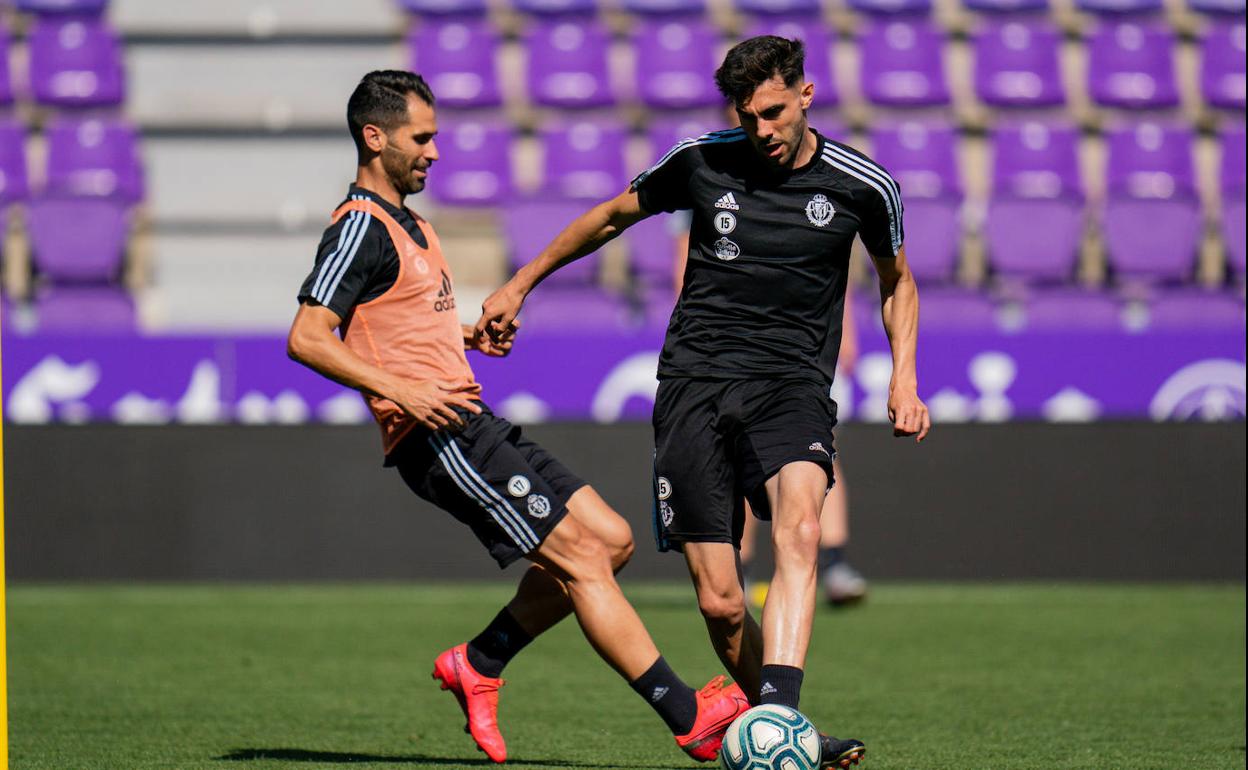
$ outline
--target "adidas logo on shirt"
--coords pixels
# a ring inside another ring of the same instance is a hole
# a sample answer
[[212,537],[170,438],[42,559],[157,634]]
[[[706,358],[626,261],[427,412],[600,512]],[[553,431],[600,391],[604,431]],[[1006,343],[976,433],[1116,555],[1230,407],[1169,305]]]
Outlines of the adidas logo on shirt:
[[715,206],[716,208],[736,211],[740,209],[740,207],[736,201],[732,192],[728,192],[722,196],[716,201]]

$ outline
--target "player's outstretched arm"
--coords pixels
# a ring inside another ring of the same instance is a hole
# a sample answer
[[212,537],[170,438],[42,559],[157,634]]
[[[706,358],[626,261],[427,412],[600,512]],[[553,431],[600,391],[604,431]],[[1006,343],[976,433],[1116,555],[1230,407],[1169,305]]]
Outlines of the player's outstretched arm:
[[893,370],[888,399],[889,419],[894,423],[894,436],[915,436],[917,441],[922,441],[930,431],[931,423],[927,407],[917,395],[917,334],[919,307],[917,287],[906,259],[903,245],[895,256],[872,257],[879,277],[883,324],[890,343],[893,361]]
[[456,389],[449,383],[410,380],[396,376],[362,359],[343,343],[334,332],[342,320],[335,312],[324,306],[304,303],[299,308],[288,336],[287,356],[328,378],[348,387],[393,401],[424,426],[432,430],[461,425],[462,421],[451,407],[460,406],[474,413],[482,412],[472,395]]
[[483,313],[475,327],[478,334],[487,335],[496,342],[515,332],[514,322],[527,295],[547,276],[561,267],[595,251],[629,227],[649,215],[642,209],[636,192],[631,188],[614,198],[596,206],[580,216],[570,224],[528,264],[524,266],[503,286],[488,297],[482,304]]

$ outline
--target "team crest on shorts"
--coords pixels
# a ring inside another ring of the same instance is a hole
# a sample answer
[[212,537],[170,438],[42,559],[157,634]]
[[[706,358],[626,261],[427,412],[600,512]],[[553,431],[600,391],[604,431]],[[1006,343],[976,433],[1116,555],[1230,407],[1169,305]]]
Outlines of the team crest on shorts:
[[822,194],[816,194],[808,203],[805,208],[805,211],[809,221],[814,225],[818,227],[826,226],[832,219],[835,213],[835,208],[826,196]]
[[713,245],[716,257],[721,260],[728,261],[735,259],[740,255],[740,247],[734,242],[725,237],[715,241]]
[[528,496],[527,501],[529,515],[535,518],[542,519],[547,517],[551,511],[551,505],[549,499],[543,495],[539,494],[533,494]]
[[659,500],[665,500],[669,499],[672,493],[672,486],[667,478],[659,476],[657,480],[657,492]]
[[670,526],[674,518],[674,511],[670,505],[665,501],[660,501],[660,511],[662,523],[665,528]]
[[525,497],[531,490],[531,483],[524,475],[514,475],[509,480],[507,486],[508,493],[517,498]]

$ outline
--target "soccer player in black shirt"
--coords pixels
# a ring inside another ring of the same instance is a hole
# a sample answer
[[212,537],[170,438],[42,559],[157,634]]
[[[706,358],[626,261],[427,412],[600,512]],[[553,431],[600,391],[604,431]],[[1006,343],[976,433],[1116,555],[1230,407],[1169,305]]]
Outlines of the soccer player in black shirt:
[[[639,220],[661,211],[692,210],[690,244],[684,285],[670,321],[658,369],[660,383],[655,406],[655,527],[659,549],[683,551],[714,648],[752,702],[797,706],[817,596],[816,570],[820,507],[832,479],[834,407],[828,395],[836,364],[851,245],[856,235],[862,238],[879,274],[883,319],[894,363],[888,406],[895,435],[924,438],[931,426],[927,408],[917,395],[916,354],[918,295],[903,249],[902,206],[898,184],[879,166],[855,150],[821,136],[806,123],[815,88],[804,79],[802,42],[762,35],[733,47],[714,78],[738,114],[741,127],[681,141],[618,196],[579,216],[534,259],[485,301],[477,329],[494,337],[508,335],[526,297],[551,271],[594,251]],[[770,518],[776,567],[759,627],[747,610],[736,553],[743,524],[743,498],[761,518]],[[824,766],[856,764],[865,749],[859,741],[824,740]]]

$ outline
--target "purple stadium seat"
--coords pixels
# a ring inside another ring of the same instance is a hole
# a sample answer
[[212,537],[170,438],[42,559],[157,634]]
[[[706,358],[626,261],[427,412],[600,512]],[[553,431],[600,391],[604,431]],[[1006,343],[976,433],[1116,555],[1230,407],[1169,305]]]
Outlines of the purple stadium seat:
[[597,12],[598,8],[596,0],[512,0],[512,6],[518,11],[523,13],[542,16],[588,16]]
[[591,17],[559,18],[537,18],[525,35],[526,47],[529,57],[527,79],[530,98],[539,105],[562,108],[602,107],[616,103],[608,72],[607,53],[611,34],[601,22]]
[[54,281],[70,283],[102,282],[116,279],[122,267],[128,227],[125,203],[105,198],[84,198],[45,196],[31,201],[27,215],[34,264],[39,272]]
[[652,15],[656,16],[669,15],[689,15],[705,13],[706,5],[705,0],[623,0],[623,8],[630,13],[640,15]]
[[10,71],[9,61],[10,33],[0,18],[0,106],[10,105],[13,101],[13,86]]
[[980,100],[987,104],[998,107],[1052,107],[1064,104],[1065,96],[1059,66],[1060,32],[1049,22],[992,21],[975,37],[975,91]]
[[1091,13],[1106,15],[1129,15],[1140,16],[1160,12],[1163,8],[1163,0],[1076,0],[1076,8]]
[[1222,195],[1221,229],[1223,242],[1231,272],[1240,282],[1244,280],[1246,271],[1245,242],[1245,175],[1245,144],[1247,140],[1244,124],[1237,124],[1224,131],[1221,142],[1222,154],[1220,166],[1220,187]]
[[792,39],[800,39],[804,42],[806,51],[805,74],[807,81],[814,83],[816,89],[812,109],[834,107],[840,100],[833,68],[832,49],[833,39],[825,25],[816,17],[811,19],[800,16],[769,16],[758,17],[749,27],[748,36],[754,36],[767,34]]
[[94,119],[81,120],[63,117],[53,121],[46,131],[48,149],[47,172],[47,188],[49,192],[74,196],[95,196],[114,197],[130,203],[138,202],[144,198],[144,184],[142,162],[139,154],[137,130],[126,122]]
[[547,332],[583,332],[589,330],[609,331],[625,328],[635,325],[628,303],[618,295],[596,287],[553,287],[544,282],[526,301],[520,315],[520,321],[524,334]]
[[[503,208],[503,225],[510,266],[513,272],[529,262],[569,224],[589,207],[584,202],[538,200],[518,200]],[[543,282],[542,286],[592,286],[598,271],[599,256],[591,255],[565,266],[554,273]]]
[[1073,277],[1084,227],[1084,200],[1078,165],[1078,132],[1073,126],[1049,125],[1032,121],[1000,126],[993,132],[994,162],[994,184],[986,218],[985,234],[989,263],[996,275],[1033,281],[1065,281]]
[[1041,331],[1116,331],[1122,328],[1122,307],[1119,301],[1107,293],[1075,287],[1034,289],[1028,291],[1023,303],[1023,314],[1025,329]]
[[20,11],[38,14],[58,14],[101,15],[108,5],[108,0],[15,0],[14,6]]
[[39,103],[62,107],[89,107],[121,104],[124,97],[124,77],[121,46],[118,35],[102,22],[75,16],[61,17],[49,16],[38,18],[29,36],[30,80],[34,98]]
[[903,107],[936,106],[950,103],[942,54],[943,37],[933,22],[923,19],[910,20],[892,19],[869,22],[859,38],[862,55],[862,89],[867,99],[876,105]]
[[651,147],[650,161],[655,162],[680,141],[686,138],[695,138],[709,132],[726,129],[730,127],[724,114],[716,109],[680,114],[659,114],[651,122],[647,130],[647,134]]
[[542,190],[545,195],[563,199],[596,202],[612,197],[623,191],[628,182],[624,164],[626,129],[617,122],[583,120],[547,125],[538,132],[544,153],[544,170]]
[[441,114],[438,139],[440,156],[431,176],[430,191],[439,202],[452,205],[499,205],[512,195],[511,152],[514,128],[504,120],[479,118],[470,113],[458,114],[447,111]]
[[132,332],[136,325],[136,315],[133,299],[123,288],[109,286],[61,286],[44,289],[36,298],[35,305],[38,329],[42,333],[100,334]]
[[963,0],[963,4],[968,10],[984,13],[1020,13],[1043,12],[1049,9],[1049,0]]
[[734,0],[733,5],[740,12],[753,15],[770,15],[774,14],[790,16],[800,16],[805,18],[818,17],[823,9],[820,0]]
[[1088,42],[1089,62],[1089,90],[1093,101],[1102,106],[1138,109],[1177,107],[1179,100],[1172,57],[1176,38],[1170,28],[1159,23],[1106,22],[1101,24]]
[[878,16],[892,15],[925,16],[931,12],[932,6],[932,0],[849,0],[849,7],[863,14]]
[[1245,306],[1241,293],[1190,287],[1174,288],[1156,292],[1148,306],[1149,327],[1155,329],[1227,329],[1243,331],[1245,327]]
[[486,0],[399,0],[400,6],[408,13],[418,17],[439,16],[484,16],[489,8]]
[[643,286],[661,288],[674,286],[677,234],[673,228],[685,220],[670,214],[659,214],[645,219],[626,230],[624,236],[628,245],[629,259],[633,274]]
[[1246,101],[1246,79],[1245,58],[1247,49],[1245,20],[1242,16],[1238,20],[1215,23],[1211,26],[1202,43],[1201,93],[1207,103],[1218,108],[1243,112]]
[[872,156],[899,182],[904,194],[907,259],[917,279],[940,282],[951,281],[954,275],[962,237],[960,216],[963,194],[959,179],[956,151],[957,140],[953,128],[946,124],[905,123],[877,128],[871,132]]
[[1109,262],[1116,274],[1127,279],[1187,279],[1194,269],[1202,226],[1200,210],[1193,179],[1192,131],[1184,126],[1165,126],[1149,121],[1109,132],[1108,139],[1108,190],[1103,227]]
[[1246,7],[1245,0],[1187,0],[1187,6],[1192,10],[1203,14],[1231,16],[1244,16]]
[[723,102],[711,76],[720,63],[716,55],[717,31],[702,15],[665,18],[642,18],[633,39],[637,60],[636,80],[640,100],[649,107],[664,109],[685,109],[715,105]]
[[494,60],[499,46],[499,36],[487,18],[481,17],[428,18],[409,38],[412,70],[422,74],[435,94],[440,107],[476,107],[497,106],[502,104]]
[[23,125],[15,120],[0,120],[0,209],[14,201],[26,199],[28,193],[28,187],[25,152],[25,130]]

